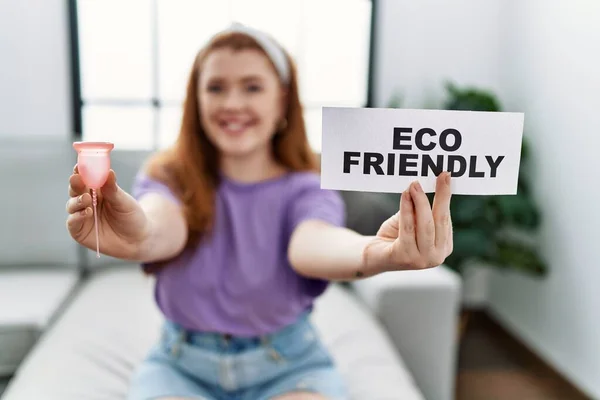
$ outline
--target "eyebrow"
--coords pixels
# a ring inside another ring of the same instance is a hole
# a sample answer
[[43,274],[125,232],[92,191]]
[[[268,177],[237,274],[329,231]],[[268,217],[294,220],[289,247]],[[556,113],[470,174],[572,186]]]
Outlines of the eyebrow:
[[258,75],[250,75],[242,78],[241,81],[245,83],[247,82],[254,81],[259,81],[263,80],[263,77]]
[[[255,81],[259,81],[263,80],[263,77],[259,75],[248,75],[243,77],[242,76],[241,81],[244,82]],[[222,76],[216,76],[212,78],[209,80],[212,82],[221,82],[225,80]]]

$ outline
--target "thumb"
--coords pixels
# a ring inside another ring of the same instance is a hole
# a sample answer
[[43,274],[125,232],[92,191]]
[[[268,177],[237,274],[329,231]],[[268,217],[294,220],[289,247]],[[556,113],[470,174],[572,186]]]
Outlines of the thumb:
[[118,193],[119,188],[116,182],[116,175],[112,168],[109,172],[107,179],[104,185],[101,189],[102,195],[105,200],[110,201],[115,199]]

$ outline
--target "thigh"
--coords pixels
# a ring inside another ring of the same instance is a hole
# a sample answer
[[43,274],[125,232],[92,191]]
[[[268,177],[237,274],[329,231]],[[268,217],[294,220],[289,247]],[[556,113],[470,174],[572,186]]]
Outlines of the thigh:
[[299,371],[280,378],[270,383],[257,397],[261,400],[348,400],[345,383],[340,373],[332,366],[303,371]]
[[158,399],[165,400],[169,399],[186,400],[215,400],[215,397],[211,394],[210,390],[183,373],[170,363],[168,358],[162,357],[156,349],[150,356],[139,365],[130,383],[129,391],[127,400],[153,400]]
[[263,384],[247,399],[258,400],[272,400],[285,395],[289,397],[293,395],[296,400],[307,399],[347,400],[348,398],[345,382],[332,357],[319,335],[316,329],[309,320],[305,319],[299,323],[292,332],[279,335],[270,342],[270,346],[279,356],[279,360],[271,365],[277,373],[273,374],[274,378]]

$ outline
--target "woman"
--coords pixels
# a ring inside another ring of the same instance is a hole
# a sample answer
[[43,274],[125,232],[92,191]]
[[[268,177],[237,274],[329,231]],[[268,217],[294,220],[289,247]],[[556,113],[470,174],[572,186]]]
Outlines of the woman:
[[[130,399],[297,399],[347,399],[345,385],[309,319],[314,299],[324,291],[328,281],[364,278],[388,271],[426,268],[440,265],[453,249],[449,205],[451,195],[449,174],[443,173],[438,177],[433,208],[417,182],[403,193],[399,211],[383,224],[376,237],[366,237],[344,228],[344,206],[337,192],[320,190],[318,168],[307,141],[294,64],[285,51],[265,33],[238,25],[216,35],[198,54],[189,78],[179,138],[172,148],[154,155],[139,173],[131,196],[117,186],[114,170],[99,195],[99,228],[102,254],[141,262],[146,272],[157,275],[155,298],[166,319],[161,339],[137,370],[131,383]],[[67,226],[74,240],[89,248],[95,247],[91,198],[76,169],[70,178]]]

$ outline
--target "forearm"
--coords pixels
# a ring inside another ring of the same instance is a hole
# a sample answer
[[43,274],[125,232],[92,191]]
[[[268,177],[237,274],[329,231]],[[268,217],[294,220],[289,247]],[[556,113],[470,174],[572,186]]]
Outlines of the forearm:
[[148,234],[140,244],[136,257],[136,261],[144,263],[148,263],[160,261],[172,258],[182,250],[172,239],[166,230],[160,228],[160,222],[153,218],[149,218],[148,223]]
[[384,271],[375,260],[369,260],[366,256],[368,247],[375,244],[374,237],[361,235],[347,228],[333,227],[317,221],[309,221],[298,227],[291,240],[289,251],[289,260],[295,270],[302,275],[310,277],[331,280],[348,281],[372,276]]
[[148,263],[165,260],[174,257],[182,251],[187,240],[187,225],[178,207],[174,204],[156,195],[152,194],[144,198],[140,203],[146,215],[146,226],[144,238],[140,244],[136,258],[140,262]]

